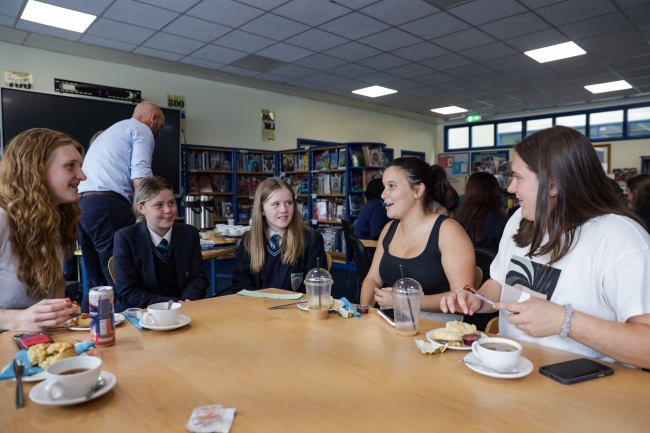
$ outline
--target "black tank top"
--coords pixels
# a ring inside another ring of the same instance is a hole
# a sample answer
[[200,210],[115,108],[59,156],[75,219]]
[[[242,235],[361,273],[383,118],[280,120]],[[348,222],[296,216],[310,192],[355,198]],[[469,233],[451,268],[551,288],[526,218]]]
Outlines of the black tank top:
[[384,283],[384,287],[391,287],[398,279],[402,278],[399,265],[402,265],[405,277],[414,279],[420,283],[425,295],[444,293],[450,290],[450,285],[444,271],[441,261],[441,253],[438,245],[440,228],[442,223],[448,217],[439,215],[433,226],[425,249],[419,256],[412,258],[401,258],[393,256],[389,253],[389,247],[400,221],[396,220],[392,222],[386,235],[383,240],[383,246],[384,250],[379,269],[380,277]]

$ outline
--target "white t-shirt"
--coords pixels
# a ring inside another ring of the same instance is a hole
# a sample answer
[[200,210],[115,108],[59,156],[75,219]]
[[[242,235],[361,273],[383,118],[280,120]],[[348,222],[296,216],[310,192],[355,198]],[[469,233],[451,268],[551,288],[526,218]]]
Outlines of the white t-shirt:
[[[491,278],[502,285],[501,302],[523,302],[533,296],[548,300],[560,305],[571,304],[574,310],[610,321],[625,322],[632,317],[650,313],[650,236],[639,224],[629,218],[610,214],[594,218],[583,225],[577,235],[571,250],[549,270],[542,266],[549,262],[549,256],[534,257],[532,261],[526,256],[530,247],[518,248],[511,238],[518,230],[521,219],[521,209],[509,219],[499,246],[499,251],[490,268]],[[530,337],[507,321],[508,313],[501,311],[499,318],[499,331],[501,335],[608,361],[612,359],[570,338],[563,339],[556,335],[540,338]]]

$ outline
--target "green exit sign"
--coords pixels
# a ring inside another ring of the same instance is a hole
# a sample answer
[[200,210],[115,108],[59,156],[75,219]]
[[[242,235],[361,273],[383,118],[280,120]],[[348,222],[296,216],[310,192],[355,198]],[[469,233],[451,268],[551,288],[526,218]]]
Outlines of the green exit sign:
[[480,122],[481,120],[481,115],[479,114],[472,114],[465,117],[467,123],[473,123]]

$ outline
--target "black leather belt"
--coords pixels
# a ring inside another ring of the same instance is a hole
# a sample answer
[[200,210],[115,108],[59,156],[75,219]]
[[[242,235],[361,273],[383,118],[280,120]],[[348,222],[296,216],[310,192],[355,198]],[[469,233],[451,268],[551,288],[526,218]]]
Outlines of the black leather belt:
[[84,192],[79,194],[79,197],[82,198],[87,196],[96,195],[116,195],[121,196],[121,195],[112,191],[90,191],[88,192]]

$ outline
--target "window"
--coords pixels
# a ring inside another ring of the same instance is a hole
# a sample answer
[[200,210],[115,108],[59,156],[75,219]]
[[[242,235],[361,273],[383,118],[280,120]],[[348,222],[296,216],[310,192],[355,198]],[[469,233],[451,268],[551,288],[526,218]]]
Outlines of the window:
[[469,148],[469,127],[460,127],[458,128],[452,128],[448,129],[448,147],[450,150],[455,149],[465,149]]
[[490,147],[494,147],[494,124],[488,124],[486,125],[478,125],[472,127],[472,148]]
[[542,129],[549,128],[553,126],[552,119],[550,118],[546,118],[544,119],[540,119],[530,120],[526,122],[526,130],[528,136]]
[[501,123],[497,124],[497,145],[501,146],[505,146],[514,145],[521,141],[522,137],[522,121],[516,122]]
[[623,133],[623,110],[594,113],[589,115],[590,130],[589,137],[595,139],[601,138],[622,137]]
[[586,114],[579,114],[581,115],[576,115],[557,117],[555,124],[570,127],[586,135]]
[[627,127],[629,136],[641,136],[650,135],[650,107],[641,107],[643,108],[629,109],[628,112]]

